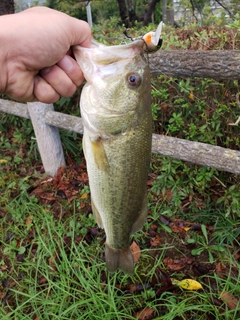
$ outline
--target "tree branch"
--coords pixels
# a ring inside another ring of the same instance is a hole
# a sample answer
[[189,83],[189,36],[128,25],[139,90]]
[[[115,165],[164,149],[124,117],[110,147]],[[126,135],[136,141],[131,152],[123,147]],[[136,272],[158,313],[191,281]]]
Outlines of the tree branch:
[[224,6],[219,0],[215,0],[224,10],[228,12],[229,15],[232,19],[234,17],[227,7]]

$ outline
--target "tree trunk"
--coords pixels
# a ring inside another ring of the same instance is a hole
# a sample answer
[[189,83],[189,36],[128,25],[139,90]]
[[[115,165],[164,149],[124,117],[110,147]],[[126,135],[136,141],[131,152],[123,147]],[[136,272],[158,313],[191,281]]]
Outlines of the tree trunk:
[[143,25],[146,26],[151,22],[152,13],[154,12],[155,7],[158,2],[160,2],[160,0],[149,0],[148,3],[148,5],[143,16]]
[[124,24],[127,29],[130,26],[129,21],[128,11],[127,8],[125,0],[117,0],[119,8],[120,15],[122,23]]
[[1,0],[0,3],[0,15],[11,14],[15,12],[14,5],[14,0]]
[[154,11],[156,4],[161,1],[159,0],[148,0],[148,4],[144,13],[138,16],[136,14],[135,8],[133,4],[132,5],[132,0],[117,0],[118,3],[121,20],[127,29],[128,28],[133,26],[135,21],[142,21],[144,26],[148,25],[151,21],[151,18]]
[[129,19],[129,20],[131,24],[135,22],[134,21],[138,20],[138,18],[136,14],[135,7],[137,7],[133,5],[132,0],[127,0],[128,7]]
[[191,78],[195,77],[219,79],[225,79],[240,80],[240,50],[216,50],[206,51],[184,50],[175,50],[169,51],[165,50],[161,50],[150,56],[149,59],[150,70],[152,74],[163,74],[165,75],[183,78]]

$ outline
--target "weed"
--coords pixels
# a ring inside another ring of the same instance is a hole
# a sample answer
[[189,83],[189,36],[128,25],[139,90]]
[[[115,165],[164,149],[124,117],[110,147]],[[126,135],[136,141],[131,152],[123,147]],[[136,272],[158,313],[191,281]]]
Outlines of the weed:
[[194,238],[188,239],[188,244],[197,244],[199,247],[195,249],[192,250],[191,253],[194,257],[194,255],[199,255],[204,251],[206,250],[208,252],[209,260],[210,263],[213,263],[215,260],[213,256],[213,253],[221,253],[225,252],[225,249],[223,245],[215,245],[210,243],[208,233],[205,225],[203,224],[202,223],[201,228],[203,234],[203,238],[202,236],[197,236]]

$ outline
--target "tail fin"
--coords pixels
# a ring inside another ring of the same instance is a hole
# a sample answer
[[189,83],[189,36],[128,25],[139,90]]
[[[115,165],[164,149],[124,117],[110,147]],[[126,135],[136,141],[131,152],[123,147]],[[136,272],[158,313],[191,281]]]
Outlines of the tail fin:
[[126,249],[127,250],[116,251],[111,248],[106,244],[105,249],[105,254],[106,264],[107,270],[110,272],[114,272],[118,270],[116,269],[121,269],[122,271],[126,273],[133,274],[134,272],[134,263],[132,255],[130,248]]

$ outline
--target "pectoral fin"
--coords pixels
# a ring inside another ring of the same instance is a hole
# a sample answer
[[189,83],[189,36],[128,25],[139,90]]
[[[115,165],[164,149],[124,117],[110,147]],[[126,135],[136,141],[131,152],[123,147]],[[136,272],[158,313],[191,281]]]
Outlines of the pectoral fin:
[[99,138],[95,141],[91,141],[92,148],[95,162],[99,170],[106,171],[109,169],[109,165],[107,157],[102,140],[103,139]]

